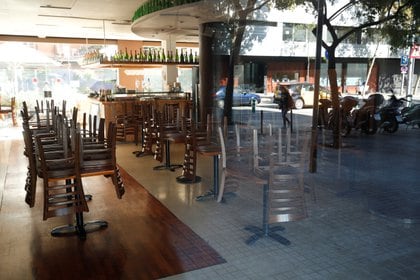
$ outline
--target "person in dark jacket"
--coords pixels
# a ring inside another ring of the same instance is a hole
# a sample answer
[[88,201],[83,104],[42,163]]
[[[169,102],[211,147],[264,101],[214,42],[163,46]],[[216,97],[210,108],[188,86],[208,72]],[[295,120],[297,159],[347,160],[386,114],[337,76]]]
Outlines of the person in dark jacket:
[[293,101],[289,91],[286,87],[281,85],[279,88],[279,109],[281,110],[282,114],[283,121],[283,125],[284,129],[289,123],[290,125],[290,121],[287,117],[287,113],[292,107]]

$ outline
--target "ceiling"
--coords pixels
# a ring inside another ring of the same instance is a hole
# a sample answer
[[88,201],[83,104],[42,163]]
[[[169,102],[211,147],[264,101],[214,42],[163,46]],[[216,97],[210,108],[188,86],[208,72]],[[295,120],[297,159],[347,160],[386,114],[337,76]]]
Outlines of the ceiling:
[[0,35],[36,36],[41,38],[52,37],[105,39],[138,40],[165,39],[168,35],[175,36],[177,41],[198,42],[198,28],[199,22],[208,21],[209,13],[201,13],[202,9],[197,9],[197,5],[203,5],[204,0],[197,3],[184,5],[180,8],[171,8],[142,17],[132,24],[131,19],[137,8],[146,0],[1,0],[0,13]]

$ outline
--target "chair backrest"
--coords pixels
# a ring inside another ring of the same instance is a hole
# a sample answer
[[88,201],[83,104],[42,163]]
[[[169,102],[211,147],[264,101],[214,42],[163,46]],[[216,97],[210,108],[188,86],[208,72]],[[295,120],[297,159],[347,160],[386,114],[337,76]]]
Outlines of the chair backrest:
[[66,215],[85,212],[89,211],[85,198],[81,179],[79,151],[80,147],[80,134],[77,134],[75,145],[75,150],[64,157],[51,159],[47,158],[40,135],[36,137],[36,144],[41,164],[41,169],[44,187],[44,206],[43,219],[45,220],[51,217],[61,216]]
[[306,202],[305,204],[304,190],[296,173],[292,170],[289,174],[285,167],[283,171],[286,174],[280,174],[276,172],[276,168],[274,168],[270,171],[268,187],[269,185],[269,206],[267,210],[268,212],[268,223],[270,224],[284,222],[294,221],[303,219],[307,217]]
[[222,127],[218,126],[217,131],[218,131],[219,141],[221,149],[221,150],[222,168],[225,169],[226,167],[226,150],[225,139],[225,135],[222,129]]
[[[26,195],[25,196],[25,202],[32,208],[35,204],[36,190],[37,174],[37,170],[33,139],[29,129],[24,129],[22,133],[24,141],[25,149],[24,153],[28,159],[28,171],[25,186]],[[23,124],[24,126],[27,124]]]
[[270,157],[269,180],[269,193],[268,222],[272,223],[294,221],[303,219],[307,217],[307,213],[305,197],[304,176],[304,172],[306,165],[306,161],[309,149],[309,133],[304,131],[300,133],[300,138],[298,151],[292,161],[290,157],[288,161],[279,163],[276,153]]
[[196,171],[197,157],[196,144],[196,140],[193,134],[189,134],[187,135],[186,135],[184,144],[185,146],[184,158],[182,176],[184,178],[190,182],[195,182],[196,180]]

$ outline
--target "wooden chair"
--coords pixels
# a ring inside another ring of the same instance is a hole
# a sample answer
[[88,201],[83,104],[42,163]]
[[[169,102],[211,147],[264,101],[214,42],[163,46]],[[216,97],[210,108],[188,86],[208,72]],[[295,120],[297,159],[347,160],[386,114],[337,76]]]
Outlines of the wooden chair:
[[[104,118],[100,118],[98,123],[97,117],[96,115],[92,116],[90,113],[88,117],[87,116],[86,112],[85,114],[84,112],[81,127],[81,132],[82,138],[85,143],[90,142],[103,142],[105,138],[105,120]],[[74,127],[78,126],[77,125],[77,122],[73,122]],[[75,119],[75,117],[72,118]]]
[[66,138],[68,137],[67,130],[64,129],[67,125],[64,118],[61,115],[57,117],[56,127],[53,130],[43,133],[37,129],[31,128],[28,122],[24,121],[22,123],[24,144],[25,144],[24,154],[28,159],[28,169],[25,187],[26,194],[25,197],[25,202],[31,207],[33,207],[35,203],[36,185],[38,176],[42,178],[41,163],[39,155],[39,151],[36,151],[36,136],[42,144],[44,155],[47,159],[60,158],[64,158],[64,150],[69,147]]
[[[153,145],[153,138],[150,132],[150,120],[153,119],[154,109],[153,102],[149,101],[139,101],[134,108],[134,115],[136,116],[135,137],[134,141],[136,145],[141,144],[141,150],[137,150],[132,153],[139,157],[145,155],[151,155],[153,154],[151,150],[152,149],[151,145]],[[140,141],[139,139],[139,135],[141,135]],[[146,139],[149,141],[146,144]]]
[[107,136],[104,143],[99,143],[99,145],[94,145],[88,144],[84,141],[81,141],[80,147],[81,171],[82,177],[96,176],[101,175],[112,178],[112,181],[114,185],[117,197],[121,199],[125,192],[124,185],[116,161],[116,124],[110,121],[107,131]]
[[1,104],[1,98],[0,101],[0,116],[4,115],[8,115],[11,114],[13,126],[17,126],[16,111],[16,101],[15,97],[11,97],[10,104],[10,106],[5,106]]
[[49,159],[44,150],[41,137],[36,137],[36,142],[39,158],[41,165],[40,171],[42,175],[44,187],[44,210],[43,219],[45,220],[52,217],[60,216],[89,211],[87,204],[85,200],[81,181],[81,177],[78,159],[76,159],[78,153],[73,153],[66,151],[63,158],[59,158]]
[[139,138],[134,134],[138,133],[138,116],[135,111],[134,102],[130,105],[134,107],[128,107],[126,106],[130,106],[125,103],[124,104],[124,114],[115,116],[116,131],[117,135],[116,137],[117,141],[127,141],[127,136],[133,136],[133,141],[137,141],[135,140]]
[[177,182],[182,183],[190,184],[191,183],[196,183],[201,181],[201,177],[196,175],[197,159],[197,147],[200,145],[205,145],[210,142],[209,137],[209,133],[206,127],[202,127],[201,129],[197,129],[197,125],[193,120],[189,118],[183,117],[182,123],[181,127],[182,127],[181,131],[185,134],[185,139],[184,146],[185,148],[182,174],[176,178]]
[[28,159],[27,176],[25,184],[25,191],[26,193],[25,198],[25,202],[32,208],[35,204],[36,191],[37,179],[37,169],[35,153],[32,137],[29,130],[25,130],[22,132],[24,141],[25,149],[25,154]]
[[220,141],[221,151],[222,168],[221,171],[221,181],[219,187],[219,191],[217,199],[217,202],[221,202],[225,193],[230,192],[236,191],[239,188],[240,184],[239,180],[235,177],[234,176],[233,180],[227,181],[226,178],[228,176],[227,165],[227,158],[225,142],[225,133],[223,132],[221,127],[218,127],[218,132]]
[[[284,227],[277,224],[286,222],[297,221],[307,217],[307,212],[305,198],[305,193],[303,175],[305,166],[305,155],[307,155],[309,141],[303,141],[301,156],[298,162],[278,162],[278,155],[274,152],[270,154],[268,174],[268,180],[263,189],[263,217],[262,228],[254,226],[248,226],[244,228],[254,234],[245,241],[249,245],[254,243],[260,238],[265,237],[269,237],[285,245],[289,245],[290,241],[276,232],[284,230]],[[275,141],[272,136],[272,141]]]
[[248,164],[242,164],[237,161],[236,154],[233,160],[229,160],[226,149],[224,133],[222,128],[218,126],[218,132],[221,149],[221,163],[222,167],[221,172],[221,179],[219,188],[219,192],[217,198],[217,202],[222,202],[226,193],[234,192],[238,190],[240,186],[243,182],[252,182],[256,185],[261,185],[266,184],[267,180],[254,175],[251,169]]
[[202,179],[196,175],[197,157],[196,143],[196,139],[193,134],[187,134],[185,138],[184,146],[185,148],[182,174],[176,178],[177,182],[182,183],[186,183],[186,184],[199,182]]
[[82,240],[86,239],[86,234],[107,227],[107,222],[102,220],[97,220],[90,222],[85,222],[83,216],[83,212],[89,212],[83,188],[82,182],[80,150],[81,144],[81,137],[78,131],[74,137],[74,146],[72,150],[64,149],[64,156],[58,158],[50,156],[43,148],[41,137],[36,136],[37,149],[41,166],[41,176],[44,182],[44,220],[52,217],[75,214],[77,223],[54,228],[51,232],[51,236],[69,236],[76,235]]

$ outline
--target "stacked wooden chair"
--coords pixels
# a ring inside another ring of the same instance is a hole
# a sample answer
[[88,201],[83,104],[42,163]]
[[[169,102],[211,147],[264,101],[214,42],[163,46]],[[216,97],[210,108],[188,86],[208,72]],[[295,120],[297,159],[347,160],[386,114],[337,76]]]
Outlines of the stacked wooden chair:
[[192,119],[184,116],[182,119],[182,127],[181,131],[185,134],[184,147],[185,147],[184,154],[184,159],[182,167],[182,174],[176,178],[177,182],[187,184],[201,182],[201,177],[196,175],[197,163],[197,152],[198,146],[206,145],[210,143],[210,138],[211,136],[209,123],[211,118],[207,117],[206,126],[199,125]]
[[[250,226],[244,228],[254,234],[246,240],[246,244],[253,244],[260,238],[265,237],[269,237],[285,245],[290,245],[290,241],[277,232],[285,229],[279,223],[298,221],[307,217],[307,212],[305,198],[305,193],[303,176],[309,145],[309,135],[303,132],[299,147],[293,153],[293,157],[288,156],[280,157],[275,151],[283,150],[286,154],[292,152],[287,147],[278,149],[274,143],[278,138],[271,136],[269,139],[272,152],[268,154],[269,167],[263,171],[260,171],[259,175],[265,176],[266,180],[263,190],[263,218],[262,227]],[[286,161],[278,161],[284,157]]]
[[180,123],[182,123],[179,109],[178,104],[166,104],[164,107],[162,112],[156,112],[155,117],[156,135],[154,155],[154,158],[160,162],[165,161],[164,164],[157,166],[152,169],[157,170],[165,170],[176,171],[174,170],[181,167],[184,165],[178,164],[172,164],[170,160],[170,143],[184,143],[186,134],[182,130],[183,125]]
[[[28,157],[28,174],[25,187],[26,192],[25,201],[30,207],[34,207],[36,192],[36,181],[37,177],[43,178],[44,194],[44,206],[43,219],[66,215],[76,215],[76,221],[75,225],[67,225],[53,229],[51,233],[54,236],[62,236],[77,235],[82,239],[86,238],[86,233],[107,227],[107,222],[100,220],[89,222],[83,221],[83,212],[89,211],[86,200],[91,197],[83,192],[82,177],[101,175],[112,178],[118,198],[122,198],[125,191],[116,161],[116,129],[114,123],[110,123],[107,132],[107,137],[103,137],[103,132],[84,134],[77,122],[77,109],[74,107],[72,121],[60,114],[56,114],[54,125],[47,129],[39,126],[37,121],[31,126],[28,118],[23,120],[23,133],[25,144],[25,153]],[[22,116],[27,116],[27,112],[22,112]],[[105,123],[101,118],[100,123]]]
[[111,177],[117,197],[121,199],[125,192],[124,186],[116,160],[116,123],[110,122],[107,129],[107,137],[102,141],[86,141],[82,139],[80,142],[80,158],[81,162],[80,165],[82,177],[96,176],[101,175],[108,177]]

